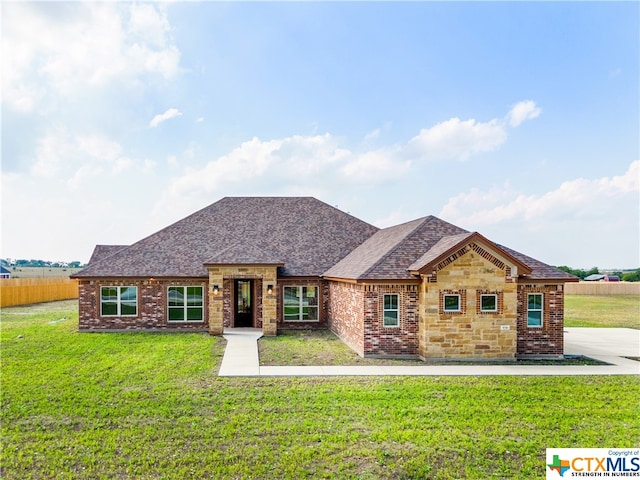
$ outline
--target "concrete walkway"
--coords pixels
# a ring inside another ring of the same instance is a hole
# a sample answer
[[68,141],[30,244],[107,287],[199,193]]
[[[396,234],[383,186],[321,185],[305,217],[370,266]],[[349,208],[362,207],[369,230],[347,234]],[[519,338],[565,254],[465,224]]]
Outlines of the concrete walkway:
[[410,376],[513,375],[640,375],[640,362],[623,358],[625,356],[640,356],[640,331],[631,329],[587,328],[565,328],[565,353],[586,356],[606,362],[611,365],[579,366],[540,366],[509,364],[499,365],[443,365],[397,366],[260,366],[257,341],[263,335],[260,329],[241,328],[243,329],[225,329],[224,334],[227,343],[219,374],[224,377],[245,376]]

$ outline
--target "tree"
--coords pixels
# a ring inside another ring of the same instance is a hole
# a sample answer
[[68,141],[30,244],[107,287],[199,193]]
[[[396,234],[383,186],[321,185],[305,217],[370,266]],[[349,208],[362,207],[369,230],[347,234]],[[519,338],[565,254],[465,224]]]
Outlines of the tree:
[[598,267],[593,267],[589,270],[578,269],[574,269],[567,266],[559,266],[558,269],[570,274],[574,275],[582,279],[590,275],[595,274],[600,274]]
[[621,279],[622,281],[635,282],[639,282],[640,280],[640,268],[636,270],[631,272],[627,272],[622,274]]

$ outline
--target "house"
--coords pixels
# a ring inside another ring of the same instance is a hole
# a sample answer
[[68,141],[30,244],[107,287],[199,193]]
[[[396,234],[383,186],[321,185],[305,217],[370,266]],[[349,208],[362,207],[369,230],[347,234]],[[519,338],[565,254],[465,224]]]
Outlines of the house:
[[382,230],[314,198],[227,197],[129,246],[97,246],[87,267],[71,277],[79,279],[79,327],[80,331],[165,330],[205,331],[218,336],[227,328],[253,327],[270,336],[285,328],[329,328],[361,356],[385,356],[458,359],[463,358],[513,359],[522,356],[563,356],[563,313],[564,283],[577,281],[576,277],[430,215]]
[[0,266],[0,278],[2,278],[7,279],[11,277],[11,273],[10,270],[9,270],[3,266]]

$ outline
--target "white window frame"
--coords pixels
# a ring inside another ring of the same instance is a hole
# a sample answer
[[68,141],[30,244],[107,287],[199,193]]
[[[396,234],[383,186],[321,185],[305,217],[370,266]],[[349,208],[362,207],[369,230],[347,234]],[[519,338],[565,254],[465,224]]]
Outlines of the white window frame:
[[[388,293],[383,295],[382,303],[383,321],[383,327],[388,328],[399,328],[400,324],[400,295],[396,293]],[[395,297],[396,308],[386,308],[386,296]],[[387,312],[395,312],[395,324],[387,324],[386,321],[387,316]]]
[[[461,299],[461,295],[459,294],[443,294],[443,305],[442,303],[443,312],[458,312],[458,313],[462,311]],[[458,308],[454,309],[447,308],[447,303],[446,301],[447,297],[457,297],[457,307]]]
[[[320,290],[318,285],[285,285],[283,289],[282,313],[284,322],[304,322],[317,323],[320,321],[319,314],[319,300]],[[292,314],[287,314],[287,307],[294,304],[287,304],[285,295],[286,289],[293,289],[297,289],[296,297],[299,299],[297,305],[298,311],[297,318],[290,318]],[[304,318],[304,312],[305,306],[307,309],[307,314],[311,309],[315,309],[315,319]],[[304,296],[305,290],[310,288],[315,289],[315,297]],[[316,302],[315,305],[309,305],[308,300],[305,305],[305,298],[314,298]]]
[[[542,328],[544,323],[544,293],[534,292],[536,293],[527,293],[527,328]],[[529,307],[530,303],[530,296],[540,296],[540,309],[532,309]],[[530,322],[529,312],[539,312],[540,315],[539,324],[532,325]]]
[[[203,323],[205,314],[204,307],[204,297],[205,291],[203,286],[199,285],[171,285],[167,287],[167,323]],[[182,306],[173,306],[169,305],[170,299],[169,293],[172,288],[184,288],[183,296],[184,301]],[[201,291],[202,304],[198,306],[189,305],[188,298],[188,288],[199,288]],[[190,320],[188,317],[188,310],[196,308],[200,309],[201,313],[201,320]],[[183,314],[183,319],[179,320],[171,319],[170,310],[182,310]]]
[[[494,312],[494,313],[498,311],[498,295],[496,294],[480,294],[480,311],[483,312]],[[492,309],[485,309],[483,306],[483,297],[494,297],[495,303],[495,307]]]
[[[138,317],[138,286],[126,285],[124,286],[100,286],[100,317]],[[132,301],[122,300],[122,292],[126,289],[135,289],[135,313],[131,314],[122,314],[122,303],[130,303]],[[103,301],[103,289],[116,289],[116,300]],[[116,303],[116,314],[107,314],[103,313],[103,307],[104,303]]]

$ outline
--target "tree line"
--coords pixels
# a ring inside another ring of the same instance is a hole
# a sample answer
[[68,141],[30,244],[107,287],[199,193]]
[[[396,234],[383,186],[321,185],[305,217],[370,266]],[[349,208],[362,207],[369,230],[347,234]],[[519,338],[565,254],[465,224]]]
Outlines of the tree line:
[[18,268],[23,267],[56,268],[80,268],[86,266],[79,261],[64,262],[54,261],[49,261],[37,259],[19,259],[15,260],[9,259],[0,259],[0,264],[5,267],[13,267]]
[[[619,277],[622,281],[635,282],[640,281],[640,267],[639,269],[627,271],[615,271],[605,273],[608,275],[613,275]],[[567,266],[560,266],[556,268],[571,274],[583,279],[590,275],[597,274],[601,274],[598,267],[594,267],[588,270],[580,269],[574,269]]]

